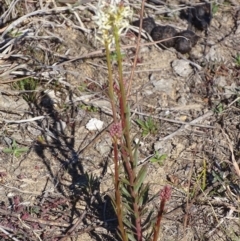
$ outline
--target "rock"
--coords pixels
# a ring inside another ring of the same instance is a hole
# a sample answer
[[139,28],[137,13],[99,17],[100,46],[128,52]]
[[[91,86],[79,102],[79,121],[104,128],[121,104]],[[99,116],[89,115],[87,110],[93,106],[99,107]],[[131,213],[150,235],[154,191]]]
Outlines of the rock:
[[182,77],[188,77],[193,71],[188,61],[176,59],[172,63],[172,67],[177,74]]
[[98,130],[100,131],[103,127],[104,122],[95,118],[91,118],[93,119],[90,119],[88,123],[86,125],[86,129],[88,129],[90,131],[94,131]]
[[165,154],[169,155],[172,148],[171,141],[156,141],[154,144],[154,150],[159,152],[161,154]]
[[213,84],[213,86],[216,92],[217,90],[218,92],[219,88],[223,91],[224,91],[224,97],[229,98],[235,94],[236,93],[236,89],[237,87],[236,83],[232,83],[230,86],[227,84],[226,77],[224,76],[219,76],[219,77],[214,79]]
[[225,87],[227,84],[226,77],[224,76],[220,76],[216,78],[214,78],[213,83],[214,86],[219,87]]
[[63,132],[66,127],[66,122],[61,120],[60,120],[56,122],[55,125],[56,128],[58,132],[61,132],[59,133]]
[[206,55],[205,57],[208,62],[224,62],[225,60],[224,55],[225,57],[223,50],[220,48],[218,47],[217,49],[217,46],[212,46],[209,51]]
[[21,98],[19,98],[16,102],[11,96],[11,98],[5,95],[0,95],[0,108],[3,109],[14,111],[15,108],[17,112],[24,111],[25,111],[29,109],[29,107],[26,101]]
[[[30,125],[27,125],[27,128],[26,128],[29,133],[32,133],[30,134],[36,137],[41,135],[42,133],[40,130]],[[37,123],[36,124],[37,126]]]
[[112,144],[112,140],[110,136],[110,135],[107,136],[103,139],[105,140],[103,140],[99,143],[96,145],[96,149],[100,154],[103,157],[107,157],[109,154],[111,150]]
[[164,92],[168,95],[171,96],[174,86],[174,81],[171,79],[163,79],[163,78],[159,80],[152,80],[152,83],[154,87],[155,91],[159,91]]
[[229,98],[236,94],[236,91],[238,87],[237,87],[236,83],[232,83],[230,86],[226,86],[224,90],[225,90],[225,94],[226,98]]
[[173,47],[175,44],[175,38],[174,38],[177,33],[177,31],[173,27],[168,25],[166,26],[159,26],[161,25],[154,27],[151,33],[151,36],[154,41],[166,40],[158,44],[161,48],[162,45],[168,48]]

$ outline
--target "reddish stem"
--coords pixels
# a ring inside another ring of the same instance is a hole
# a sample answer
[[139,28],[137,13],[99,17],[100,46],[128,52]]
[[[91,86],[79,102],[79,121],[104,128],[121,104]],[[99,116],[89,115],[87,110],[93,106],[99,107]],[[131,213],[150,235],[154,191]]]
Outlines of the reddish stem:
[[158,240],[159,232],[161,224],[161,220],[163,215],[165,203],[166,201],[166,199],[162,199],[160,204],[160,208],[158,214],[157,220],[155,224],[154,231],[153,241],[157,241]]

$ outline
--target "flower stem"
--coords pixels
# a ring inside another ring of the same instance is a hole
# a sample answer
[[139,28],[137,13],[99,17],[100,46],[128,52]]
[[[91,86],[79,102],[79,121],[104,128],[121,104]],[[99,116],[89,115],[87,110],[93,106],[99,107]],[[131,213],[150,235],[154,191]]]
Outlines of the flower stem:
[[128,179],[130,184],[128,188],[130,192],[132,201],[131,204],[133,208],[134,214],[135,230],[133,230],[136,234],[138,241],[142,241],[142,237],[141,216],[139,211],[138,198],[138,194],[134,190],[134,186],[136,178],[136,167],[137,163],[134,160],[131,143],[130,134],[130,112],[127,103],[126,90],[123,78],[122,57],[121,53],[119,37],[118,28],[115,26],[113,26],[114,31],[114,35],[116,47],[116,52],[118,65],[119,81],[120,93],[119,98],[120,112],[124,139],[126,143],[121,143],[121,151],[123,159],[123,163],[127,173]]
[[153,239],[152,241],[156,241],[158,240],[159,232],[161,224],[161,220],[163,215],[165,203],[166,200],[164,199],[162,200],[161,201],[160,206],[158,214],[156,223],[155,224],[154,230]]
[[114,26],[114,33],[116,48],[117,59],[118,65],[119,81],[119,85],[121,94],[120,103],[120,108],[121,114],[122,126],[127,147],[129,151],[130,160],[133,164],[134,162],[134,161],[132,153],[130,150],[131,150],[131,146],[130,135],[129,136],[130,130],[130,113],[129,109],[127,105],[126,93],[126,89],[124,85],[123,77],[122,58],[121,52],[120,45],[118,30],[116,26]]
[[117,118],[115,102],[114,96],[113,79],[112,69],[111,62],[110,53],[109,44],[107,40],[105,42],[106,56],[107,60],[108,74],[108,87],[109,97],[111,104],[113,115],[113,120],[115,124],[117,122]]
[[[117,139],[113,137],[113,142],[114,162],[114,175],[115,197],[116,207],[115,207],[118,220],[118,228],[120,232],[121,237],[123,241],[127,241],[128,239],[124,228],[122,206],[120,188],[119,174],[118,153],[118,148]],[[108,72],[108,79],[109,97],[111,104],[113,115],[113,119],[114,123],[117,123],[117,118],[115,102],[114,96],[113,79],[111,63],[110,55],[110,51],[108,41],[105,41],[106,56],[107,60]]]

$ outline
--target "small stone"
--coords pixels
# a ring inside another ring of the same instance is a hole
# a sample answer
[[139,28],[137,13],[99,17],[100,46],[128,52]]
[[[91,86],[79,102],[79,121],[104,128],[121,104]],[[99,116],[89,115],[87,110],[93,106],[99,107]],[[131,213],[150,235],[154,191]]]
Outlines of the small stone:
[[176,59],[172,62],[172,66],[174,70],[179,76],[184,77],[188,77],[192,72],[193,71],[188,61]]
[[158,140],[160,141],[156,141],[154,144],[154,150],[157,151],[162,154],[167,154],[167,155],[169,154],[171,149],[172,149],[171,142],[172,141],[164,141]]
[[0,142],[3,142],[5,145],[10,146],[12,145],[13,141],[11,138],[5,136],[4,138],[4,136],[0,138]]
[[208,62],[224,62],[225,60],[226,53],[225,55],[223,48],[219,48],[218,46],[212,46],[209,50],[205,57]]
[[65,122],[61,120],[60,119],[57,123],[56,121],[56,128],[58,132],[60,132],[64,131],[64,130],[66,127],[66,122]]
[[110,136],[109,137],[107,136],[103,138],[105,139],[96,145],[96,149],[100,154],[102,157],[106,157],[108,156],[110,152],[112,147],[111,146],[112,140]]
[[236,84],[237,83],[233,83],[229,86],[226,86],[225,89],[225,97],[228,98],[229,98],[235,95],[236,93],[237,88],[238,88]]
[[23,111],[23,115],[25,110],[28,110],[29,107],[26,101],[21,98],[17,99],[19,100],[13,100],[15,99],[8,96],[0,94],[0,108],[3,109],[14,111],[15,108],[18,112]]
[[174,87],[174,81],[171,79],[165,79],[161,78],[163,79],[154,80],[153,79],[152,84],[154,87],[154,91],[159,91],[164,92],[168,95],[170,96]]
[[177,34],[178,37],[175,42],[175,49],[179,52],[183,54],[188,53],[191,51],[192,47],[194,47],[199,39],[199,38],[195,33],[190,30],[186,30]]
[[38,129],[29,125],[27,127],[28,132],[32,134],[32,135],[36,137],[41,135],[43,133]]
[[[156,24],[153,18],[149,17],[148,18],[144,18],[142,22],[142,28],[149,34],[151,33],[153,29],[156,25]],[[138,27],[140,27],[140,20],[139,20],[132,22],[132,25]]]
[[151,33],[151,36],[154,41],[158,41],[166,39],[166,40],[158,44],[159,46],[163,46],[162,45],[168,48],[173,47],[175,43],[175,38],[174,38],[177,33],[176,29],[171,26],[167,25],[168,26],[161,26],[159,25],[154,28]]
[[220,91],[224,92],[224,96],[225,98],[229,98],[235,94],[236,93],[236,89],[237,87],[236,83],[233,83],[230,85],[227,84],[227,81],[225,76],[220,76],[216,78],[213,81],[213,87],[215,91]]
[[88,129],[90,131],[101,130],[103,126],[104,123],[102,121],[95,118],[91,118],[93,119],[90,119],[88,123],[86,125],[86,129]]

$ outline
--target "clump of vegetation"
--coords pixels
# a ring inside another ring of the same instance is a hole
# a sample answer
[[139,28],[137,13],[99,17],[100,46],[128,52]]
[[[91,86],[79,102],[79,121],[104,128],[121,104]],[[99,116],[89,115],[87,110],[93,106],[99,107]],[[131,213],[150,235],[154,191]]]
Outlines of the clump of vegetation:
[[142,134],[144,137],[148,135],[149,134],[154,134],[152,135],[156,134],[158,129],[156,124],[153,119],[154,118],[149,117],[145,120],[139,120],[141,119],[136,120],[137,123],[140,127],[142,131]]
[[165,154],[161,154],[157,151],[156,151],[153,156],[150,160],[151,163],[157,163],[161,166],[165,165],[164,164],[165,159],[166,161],[167,155]]
[[24,147],[19,147],[16,142],[17,141],[13,140],[12,145],[8,148],[4,148],[3,151],[4,153],[12,155],[17,158],[19,158],[22,154],[26,153],[29,149],[30,148]]
[[240,54],[238,53],[235,59],[235,63],[237,67],[240,67]]
[[19,81],[15,82],[12,84],[13,88],[24,92],[22,94],[24,100],[29,103],[33,103],[36,99],[36,94],[35,90],[36,90],[39,84],[39,81],[33,78],[29,77],[30,78],[23,79]]

